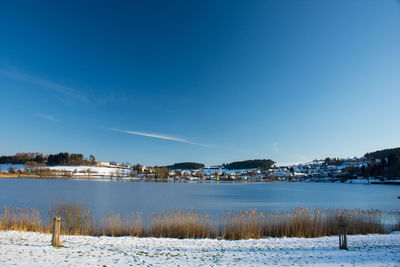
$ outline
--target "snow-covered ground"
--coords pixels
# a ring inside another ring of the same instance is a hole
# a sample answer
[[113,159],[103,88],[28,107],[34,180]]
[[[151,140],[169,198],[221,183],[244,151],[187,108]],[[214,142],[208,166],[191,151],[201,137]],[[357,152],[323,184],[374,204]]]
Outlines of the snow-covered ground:
[[[110,178],[111,176],[116,178],[120,177],[124,178],[129,177],[130,173],[131,173],[132,169],[119,167],[115,166],[114,167],[94,166],[85,165],[81,166],[47,166],[43,168],[49,168],[62,174],[65,172],[68,172],[72,174],[76,177],[82,177],[105,178]],[[0,164],[1,172],[8,172],[10,168],[14,168],[16,170],[21,170],[25,168],[25,164]]]
[[349,251],[338,249],[338,236],[315,238],[268,238],[256,240],[244,240],[234,241],[203,239],[138,238],[132,237],[98,237],[76,236],[62,236],[61,239],[66,248],[54,248],[50,246],[51,235],[28,232],[0,231],[0,266],[88,266],[210,266],[269,266],[273,265],[314,266],[357,266],[361,265],[374,266],[400,266],[400,232],[384,235],[364,235],[348,236]]
[[113,167],[91,166],[53,166],[49,167],[46,167],[59,172],[63,172],[66,171],[71,173],[75,176],[77,177],[81,176],[90,177],[107,177],[107,178],[111,176],[118,177],[129,177],[130,174],[132,170],[127,168]]

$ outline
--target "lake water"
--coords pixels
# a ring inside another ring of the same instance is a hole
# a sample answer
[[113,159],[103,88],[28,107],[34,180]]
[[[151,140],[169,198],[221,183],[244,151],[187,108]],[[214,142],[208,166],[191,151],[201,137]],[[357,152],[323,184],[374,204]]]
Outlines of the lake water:
[[113,211],[128,215],[131,211],[156,212],[177,209],[191,210],[213,214],[234,210],[256,209],[261,210],[288,210],[298,207],[321,208],[337,208],[380,209],[384,211],[399,211],[400,205],[400,186],[392,185],[373,185],[329,183],[168,183],[134,182],[123,181],[115,182],[57,179],[16,179],[0,178],[0,205],[4,206],[26,208],[34,208],[40,211],[42,215],[47,215],[50,207],[56,203],[70,203],[74,202],[86,205],[97,217]]

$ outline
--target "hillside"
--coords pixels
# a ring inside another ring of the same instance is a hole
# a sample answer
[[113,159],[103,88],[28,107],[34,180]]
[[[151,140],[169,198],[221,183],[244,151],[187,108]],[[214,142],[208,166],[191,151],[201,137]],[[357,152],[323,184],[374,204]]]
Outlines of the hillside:
[[379,150],[374,152],[367,153],[366,152],[365,157],[369,158],[371,157],[377,159],[388,158],[392,156],[400,156],[400,146],[399,148],[395,148]]

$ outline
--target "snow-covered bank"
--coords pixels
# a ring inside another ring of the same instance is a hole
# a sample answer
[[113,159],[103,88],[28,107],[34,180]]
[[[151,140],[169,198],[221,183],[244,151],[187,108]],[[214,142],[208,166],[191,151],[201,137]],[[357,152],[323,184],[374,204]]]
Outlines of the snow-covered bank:
[[[132,169],[120,166],[113,166],[105,167],[107,166],[85,165],[81,165],[77,166],[46,166],[41,168],[49,169],[55,172],[55,175],[60,175],[60,176],[80,178],[80,177],[91,178],[126,178],[130,178],[130,174]],[[11,168],[17,171],[22,171],[26,168],[26,164],[0,164],[0,172],[8,172]]]
[[76,177],[91,177],[96,178],[125,177],[129,177],[131,169],[118,167],[112,167],[92,166],[88,166],[82,165],[84,166],[54,166],[46,167],[52,170],[60,173],[67,172]]
[[99,237],[77,236],[62,236],[61,240],[67,248],[54,248],[50,246],[51,235],[28,232],[0,231],[0,266],[7,266],[13,265],[22,266],[80,266],[84,265],[97,266],[193,266],[231,266],[300,265],[335,266],[339,265],[350,266],[358,265],[379,266],[400,266],[400,232],[384,235],[357,235],[348,237],[349,251],[338,250],[338,236],[315,238],[269,238],[254,240],[243,240],[235,241],[204,239],[137,238],[133,237]]

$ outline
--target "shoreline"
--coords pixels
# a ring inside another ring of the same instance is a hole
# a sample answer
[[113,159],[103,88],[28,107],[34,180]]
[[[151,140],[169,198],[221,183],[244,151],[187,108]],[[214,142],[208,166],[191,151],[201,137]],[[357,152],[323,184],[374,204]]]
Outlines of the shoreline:
[[0,173],[0,178],[68,178],[70,177],[65,177],[56,175],[50,176],[42,176],[31,174],[16,174]]

